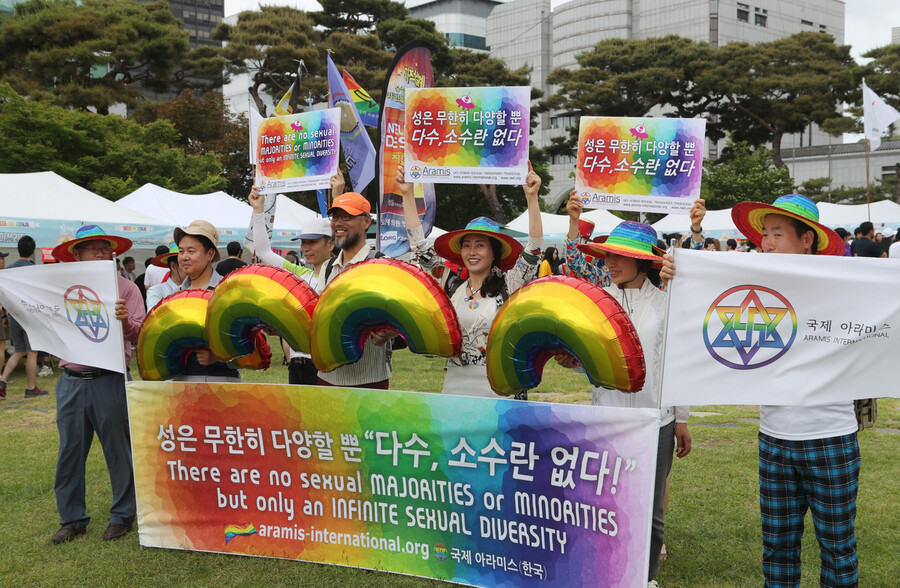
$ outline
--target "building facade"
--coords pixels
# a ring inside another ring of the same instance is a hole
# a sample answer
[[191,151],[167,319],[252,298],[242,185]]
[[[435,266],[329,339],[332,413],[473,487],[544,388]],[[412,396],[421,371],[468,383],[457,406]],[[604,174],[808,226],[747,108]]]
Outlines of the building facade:
[[[744,2],[714,0],[572,0],[551,6],[550,0],[514,0],[495,8],[487,20],[486,41],[492,56],[502,59],[513,69],[526,65],[532,67],[532,85],[548,96],[555,90],[546,83],[546,77],[552,69],[577,67],[576,55],[591,49],[600,41],[614,38],[644,39],[674,34],[717,47],[733,42],[767,42],[805,31],[828,33],[841,45],[844,41],[844,2],[840,0],[750,0]],[[577,125],[578,114],[562,112],[543,114],[532,138],[538,146],[549,146],[553,138],[565,136],[567,127]],[[554,178],[548,199],[551,204],[559,204],[572,188],[571,176],[574,169],[574,156],[555,156],[551,163],[551,173]],[[812,127],[806,133],[783,137],[782,148],[794,148],[826,144],[838,140]],[[717,151],[718,145],[707,146],[713,156]]]
[[430,20],[435,23],[437,30],[444,34],[451,46],[465,48],[476,51],[486,51],[486,21],[492,10],[502,2],[494,0],[408,0],[405,4],[410,12],[410,17]]

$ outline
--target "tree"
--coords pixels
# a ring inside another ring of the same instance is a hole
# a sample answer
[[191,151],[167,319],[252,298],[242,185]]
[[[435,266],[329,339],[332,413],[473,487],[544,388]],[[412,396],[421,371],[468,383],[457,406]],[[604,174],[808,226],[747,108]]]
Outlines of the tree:
[[141,97],[141,88],[161,89],[185,84],[189,66],[204,75],[221,70],[221,63],[209,47],[190,52],[187,37],[180,23],[170,12],[167,1],[139,2],[135,0],[87,0],[77,4],[70,0],[54,2],[33,0],[17,5],[15,16],[0,19],[0,82],[9,83],[19,94],[38,100],[46,99],[62,106],[84,109],[92,108],[105,115],[113,104],[121,102],[133,108]]
[[303,88],[312,90],[317,97],[325,94],[325,84],[321,76],[325,73],[324,53],[321,46],[322,33],[315,29],[315,21],[304,12],[289,7],[264,5],[257,11],[245,11],[240,14],[236,25],[220,24],[213,32],[212,37],[227,44],[220,51],[225,60],[227,75],[250,72],[252,81],[249,91],[260,113],[266,117],[267,104],[260,93],[265,93],[272,99],[280,99],[293,82],[292,73],[297,71],[299,59],[303,61],[310,77],[303,79]]
[[872,60],[860,67],[859,77],[865,77],[867,86],[884,99],[886,103],[900,109],[900,44],[895,44],[872,49],[863,55],[864,58]]
[[[557,93],[545,100],[545,105],[548,109],[588,116],[643,117],[655,109],[666,116],[692,118],[704,115],[713,98],[698,90],[694,81],[703,70],[711,65],[714,51],[707,43],[699,43],[679,36],[671,35],[663,38],[638,39],[612,39],[600,41],[592,49],[576,56],[579,67],[575,69],[558,68],[547,77],[548,83],[558,86]],[[551,151],[555,154],[575,155],[577,145],[578,127],[570,127],[568,138],[557,138]],[[721,132],[711,125],[706,133],[713,138],[722,137]]]
[[248,121],[245,115],[232,116],[226,108],[221,94],[210,92],[198,97],[186,90],[177,99],[145,105],[136,112],[135,120],[143,125],[159,120],[166,120],[173,124],[178,134],[177,143],[189,153],[199,155],[214,154],[222,164],[222,175],[226,181],[225,191],[236,198],[244,199],[249,192],[253,182],[253,169],[249,162]]
[[172,190],[190,193],[205,193],[223,189],[225,185],[220,160],[211,153],[200,155],[188,153],[178,145],[179,134],[169,121],[157,121],[145,126],[116,116],[103,116],[89,112],[71,110],[40,101],[28,100],[16,94],[8,84],[0,84],[0,172],[9,173],[52,171],[81,186],[113,200],[117,199],[150,182]]
[[784,168],[774,168],[770,165],[771,151],[763,147],[753,148],[746,143],[729,144],[718,163],[706,162],[701,192],[710,210],[728,209],[740,202],[751,201],[771,203],[780,196],[793,192],[793,185],[788,170]]
[[410,12],[403,4],[392,0],[319,0],[323,10],[310,13],[317,26],[323,27],[329,32],[341,31],[351,35],[374,32],[375,28],[380,22],[391,19],[404,20]]
[[841,103],[854,101],[859,95],[849,46],[836,46],[832,36],[811,32],[804,32],[770,42],[751,45],[747,43],[731,43],[715,52],[715,65],[698,72],[698,90],[717,99],[710,111],[718,116],[723,127],[729,130],[734,140],[759,145],[766,141],[771,141],[773,164],[779,168],[786,168],[781,156],[781,141],[784,134],[803,132],[813,122],[826,131],[837,134],[851,129],[854,122],[840,111]]

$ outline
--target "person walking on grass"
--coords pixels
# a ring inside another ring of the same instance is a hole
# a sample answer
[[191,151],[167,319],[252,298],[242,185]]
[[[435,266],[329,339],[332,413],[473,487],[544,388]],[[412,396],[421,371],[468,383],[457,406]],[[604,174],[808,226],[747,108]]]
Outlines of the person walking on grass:
[[[22,358],[26,357],[26,387],[24,393],[25,398],[31,398],[48,394],[48,391],[36,387],[37,365],[37,351],[32,349],[26,332],[13,316],[9,315],[7,321],[13,346],[15,350],[0,376],[0,398],[6,398],[8,380]],[[19,259],[8,267],[10,269],[35,265],[33,259],[36,246],[33,237],[26,235],[19,239],[17,246]]]

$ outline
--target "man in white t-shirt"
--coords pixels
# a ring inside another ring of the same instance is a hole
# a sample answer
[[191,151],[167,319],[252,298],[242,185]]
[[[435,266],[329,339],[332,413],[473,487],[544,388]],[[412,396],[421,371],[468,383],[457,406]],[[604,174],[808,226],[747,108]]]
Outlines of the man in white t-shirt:
[[[762,565],[766,586],[799,587],[801,577],[801,542],[807,509],[811,511],[820,551],[821,567],[820,580],[822,586],[858,586],[858,565],[854,524],[856,512],[860,458],[857,436],[858,427],[853,402],[849,400],[814,406],[762,406],[759,439],[760,502],[764,549]],[[732,210],[732,217],[739,230],[751,241],[759,245],[764,253],[844,255],[844,242],[837,233],[818,223],[819,214],[816,205],[806,197],[795,194],[779,198],[773,205],[751,202],[738,203]]]

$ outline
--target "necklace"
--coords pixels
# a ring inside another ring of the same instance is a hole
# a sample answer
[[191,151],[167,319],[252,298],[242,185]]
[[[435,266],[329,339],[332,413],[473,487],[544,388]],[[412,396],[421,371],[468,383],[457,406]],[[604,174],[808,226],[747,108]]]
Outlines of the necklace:
[[469,281],[467,281],[466,288],[467,295],[464,301],[468,303],[469,308],[473,310],[478,308],[479,304],[479,301],[473,300],[475,296],[481,292],[481,286],[477,289],[472,289],[471,285]]

